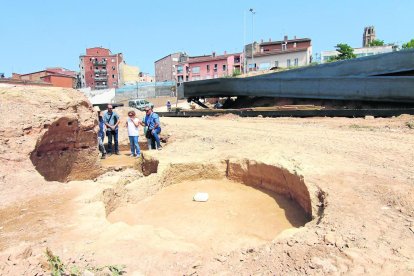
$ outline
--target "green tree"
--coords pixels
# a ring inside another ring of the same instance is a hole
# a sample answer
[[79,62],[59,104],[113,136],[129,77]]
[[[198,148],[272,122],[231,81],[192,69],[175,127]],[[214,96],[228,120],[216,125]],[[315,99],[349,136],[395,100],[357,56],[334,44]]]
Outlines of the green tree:
[[331,58],[330,61],[334,61],[351,59],[356,58],[356,56],[353,52],[353,48],[351,47],[347,44],[343,43],[340,43],[335,46],[337,52],[339,52],[340,53],[336,56]]
[[384,42],[385,41],[376,39],[372,41],[371,41],[368,46],[370,47],[373,46],[384,46]]
[[402,48],[405,49],[414,48],[414,39],[411,39],[410,41],[402,45]]

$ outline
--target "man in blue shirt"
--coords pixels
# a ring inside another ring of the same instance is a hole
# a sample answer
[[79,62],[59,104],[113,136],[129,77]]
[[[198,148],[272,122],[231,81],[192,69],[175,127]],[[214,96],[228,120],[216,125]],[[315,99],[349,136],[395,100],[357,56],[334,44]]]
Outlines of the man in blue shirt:
[[106,130],[106,134],[108,138],[108,155],[112,155],[112,138],[114,138],[114,146],[115,154],[119,155],[118,140],[118,126],[120,122],[120,118],[118,114],[117,113],[113,111],[113,106],[109,104],[107,107],[107,111],[104,116],[103,119],[105,125],[107,129]]
[[147,132],[148,134],[146,136],[148,140],[148,145],[150,150],[151,149],[151,145],[152,139],[155,139],[157,149],[161,151],[162,147],[160,143],[159,135],[161,131],[159,116],[159,115],[154,112],[153,112],[152,108],[148,107],[145,107],[146,117],[145,115],[144,122],[146,127],[147,125]]

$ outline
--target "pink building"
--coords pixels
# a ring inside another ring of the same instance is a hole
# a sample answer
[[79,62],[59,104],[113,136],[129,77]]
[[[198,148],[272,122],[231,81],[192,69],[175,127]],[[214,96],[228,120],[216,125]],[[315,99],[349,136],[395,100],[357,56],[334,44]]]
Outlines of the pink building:
[[243,71],[242,64],[242,53],[228,54],[224,53],[224,55],[217,56],[214,52],[212,55],[207,56],[193,57],[189,57],[187,61],[183,62],[177,64],[176,69],[177,82],[180,83],[188,81],[192,81],[217,78],[228,76],[232,76],[234,73],[239,74]]

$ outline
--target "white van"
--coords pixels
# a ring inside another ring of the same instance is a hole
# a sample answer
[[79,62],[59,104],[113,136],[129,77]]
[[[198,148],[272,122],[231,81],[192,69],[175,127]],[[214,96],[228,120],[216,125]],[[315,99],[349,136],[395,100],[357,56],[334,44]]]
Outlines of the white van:
[[151,107],[153,104],[144,99],[134,99],[129,101],[129,107],[133,107],[138,109],[142,111],[143,111],[145,107]]

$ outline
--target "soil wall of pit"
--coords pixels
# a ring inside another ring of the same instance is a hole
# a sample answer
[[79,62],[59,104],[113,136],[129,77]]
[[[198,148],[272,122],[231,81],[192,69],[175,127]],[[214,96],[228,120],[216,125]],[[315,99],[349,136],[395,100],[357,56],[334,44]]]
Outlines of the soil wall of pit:
[[1,107],[1,113],[6,115],[0,128],[1,140],[0,153],[3,159],[10,161],[6,170],[15,171],[22,169],[29,169],[34,166],[39,173],[48,181],[63,181],[91,179],[102,173],[98,160],[99,154],[97,147],[97,116],[87,98],[81,93],[72,89],[20,86],[22,87],[0,87]]
[[162,181],[163,186],[167,186],[185,181],[190,181],[204,179],[220,179],[225,178],[251,186],[271,191],[296,201],[310,219],[315,217],[320,213],[319,206],[323,206],[320,196],[322,192],[319,188],[306,184],[303,177],[291,172],[284,168],[246,159],[241,160],[225,160],[220,162],[199,164],[195,163],[187,164],[170,164],[166,170]]

